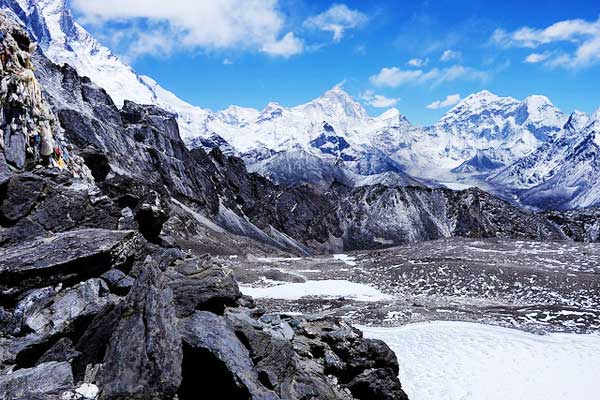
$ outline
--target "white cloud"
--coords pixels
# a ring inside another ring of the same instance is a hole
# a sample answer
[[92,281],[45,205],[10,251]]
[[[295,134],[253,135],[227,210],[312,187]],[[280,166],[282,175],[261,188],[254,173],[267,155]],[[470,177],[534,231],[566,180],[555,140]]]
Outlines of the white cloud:
[[419,68],[427,65],[429,61],[429,59],[415,58],[411,59],[407,62],[408,65]]
[[[291,42],[295,41],[296,51],[298,51],[298,39],[283,31],[286,19],[278,9],[278,0],[204,0],[200,1],[178,0],[72,0],[72,5],[86,21],[108,26],[108,22],[129,22],[134,23],[143,22],[144,29],[131,37],[131,47],[141,54],[145,51],[151,54],[158,51],[168,53],[178,48],[193,49],[197,48],[208,49],[238,49],[261,50],[272,48],[277,50],[272,54],[290,55]],[[278,51],[287,45],[289,51]]]
[[223,64],[226,65],[233,65],[234,63],[233,61],[228,58],[226,58],[223,60]]
[[302,41],[295,36],[293,32],[288,32],[280,41],[265,44],[260,50],[264,52],[274,56],[290,57],[290,56],[302,53],[304,47]]
[[[155,28],[158,30],[153,33],[144,32],[136,29],[127,30],[130,35],[135,35],[136,39],[129,47],[126,56],[127,59],[134,59],[140,55],[149,54],[156,56],[163,55],[168,55],[173,51],[172,43],[168,35],[170,35],[161,28]],[[160,35],[156,33],[160,31]]]
[[304,23],[304,26],[310,28],[333,33],[333,41],[339,42],[343,37],[346,30],[355,28],[367,22],[368,18],[365,14],[357,10],[353,10],[349,8],[344,4],[334,4],[329,9],[322,13],[308,18]]
[[[580,19],[566,20],[558,22],[542,29],[537,29],[529,27],[522,27],[512,32],[508,32],[498,28],[492,36],[492,42],[504,47],[511,47],[536,48],[566,43],[570,48],[554,52],[543,60],[536,62],[542,62],[546,65],[573,68],[585,67],[600,62],[600,18],[592,22]],[[536,59],[535,55],[532,59]]]
[[383,87],[397,87],[407,83],[413,82],[420,78],[423,74],[423,70],[402,70],[397,67],[388,68],[384,67],[377,75],[374,75],[369,78],[373,85]]
[[372,90],[367,90],[361,95],[361,99],[367,104],[374,107],[379,108],[386,108],[391,107],[397,104],[400,99],[398,98],[389,98],[385,96],[374,93]]
[[445,50],[440,58],[440,61],[445,62],[451,61],[453,60],[460,59],[463,53],[459,52],[448,49],[446,50]]
[[533,63],[531,64],[543,62],[548,59],[551,55],[551,53],[547,52],[543,52],[545,53],[532,53],[525,58],[524,61],[526,63]]
[[370,81],[373,85],[381,87],[397,87],[409,84],[421,84],[430,83],[434,86],[447,82],[454,81],[459,79],[478,80],[485,80],[489,77],[487,72],[477,70],[473,68],[456,65],[448,68],[434,68],[428,71],[420,69],[414,70],[403,70],[397,67],[382,68],[379,73],[370,77]]
[[443,100],[437,100],[426,106],[428,109],[432,109],[434,110],[442,108],[446,108],[454,105],[458,103],[461,99],[461,98],[460,94],[452,94],[454,95],[449,95]]

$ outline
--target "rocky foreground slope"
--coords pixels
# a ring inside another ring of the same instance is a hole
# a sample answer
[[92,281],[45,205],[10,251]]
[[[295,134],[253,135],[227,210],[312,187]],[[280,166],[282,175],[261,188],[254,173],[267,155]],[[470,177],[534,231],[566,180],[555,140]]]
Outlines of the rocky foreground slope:
[[[160,231],[170,212],[168,193],[206,208],[218,207],[220,197],[210,191],[223,182],[207,182],[215,176],[196,169],[207,154],[183,152],[173,117],[155,108],[127,104],[120,113],[105,92],[67,67],[59,68],[41,59],[41,67],[34,76],[30,53],[35,48],[18,26],[0,15],[0,53],[2,136],[0,158],[0,390],[2,399],[190,399],[199,397],[237,399],[405,399],[398,377],[398,363],[392,351],[383,342],[363,339],[361,332],[336,319],[269,314],[240,293],[232,274],[208,258],[194,257],[172,244],[172,237]],[[51,92],[52,108],[41,94],[36,74]],[[142,146],[148,140],[156,146]],[[219,174],[217,165],[210,173]],[[239,193],[240,205],[245,194]]]

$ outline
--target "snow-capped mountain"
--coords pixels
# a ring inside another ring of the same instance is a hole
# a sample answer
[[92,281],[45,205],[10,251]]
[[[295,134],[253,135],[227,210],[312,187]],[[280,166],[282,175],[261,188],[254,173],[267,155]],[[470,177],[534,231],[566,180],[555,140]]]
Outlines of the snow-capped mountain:
[[150,77],[138,75],[132,68],[124,63],[107,48],[101,44],[74,19],[66,4],[66,0],[0,0],[0,8],[9,11],[26,27],[32,37],[36,38],[44,54],[51,60],[60,65],[67,63],[74,67],[80,75],[87,76],[106,90],[117,105],[122,106],[125,100],[131,100],[141,104],[155,104],[177,115],[182,137],[192,137],[204,122],[209,111],[190,105],[162,87]]
[[[443,175],[452,176],[451,171],[461,173],[486,172],[505,166],[530,153],[558,132],[568,119],[544,96],[531,96],[522,101],[509,97],[500,97],[486,91],[469,96],[451,110],[435,125],[428,127],[415,127],[396,109],[390,109],[378,117],[369,117],[363,107],[339,87],[335,87],[317,99],[297,107],[287,108],[272,102],[262,111],[245,109],[241,119],[237,109],[229,109],[209,117],[201,136],[207,137],[218,135],[243,155],[250,166],[260,161],[262,170],[269,170],[262,149],[267,149],[275,153],[292,149],[300,149],[320,158],[329,159],[361,175],[379,174],[387,171],[404,172],[422,179],[436,179]],[[456,168],[479,153],[479,162],[483,151],[488,159],[483,168]],[[254,157],[260,153],[260,160]]]
[[490,177],[489,181],[496,187],[501,187],[508,191],[516,192],[522,203],[539,207],[564,209],[600,206],[600,137],[600,110],[590,117],[586,113],[576,112],[572,114],[561,132],[530,154]]
[[565,122],[567,117],[544,96],[530,96],[522,101],[509,97],[500,97],[488,91],[481,91],[466,98],[449,111],[430,129],[446,143],[447,156],[454,159],[465,159],[467,154],[473,156],[472,149],[482,150],[494,149],[495,161],[507,164],[531,152],[561,129]]
[[597,112],[592,118],[579,112],[567,117],[544,96],[536,95],[520,100],[483,91],[468,96],[451,109],[435,124],[425,127],[415,126],[394,107],[377,117],[370,117],[363,107],[338,85],[316,99],[295,107],[287,107],[275,102],[268,103],[263,110],[233,106],[221,111],[213,112],[186,103],[148,77],[139,75],[101,44],[74,20],[64,0],[0,0],[0,7],[12,13],[38,41],[44,54],[57,64],[67,63],[105,89],[119,107],[127,99],[144,104],[153,104],[177,114],[181,135],[190,148],[200,147],[207,149],[218,147],[226,154],[241,155],[250,170],[285,184],[309,184],[324,188],[335,182],[358,186],[379,183],[391,186],[420,185],[424,182],[476,186],[508,196],[517,196],[523,203],[564,208],[597,204],[600,193],[593,171],[597,163],[595,154],[600,143]]

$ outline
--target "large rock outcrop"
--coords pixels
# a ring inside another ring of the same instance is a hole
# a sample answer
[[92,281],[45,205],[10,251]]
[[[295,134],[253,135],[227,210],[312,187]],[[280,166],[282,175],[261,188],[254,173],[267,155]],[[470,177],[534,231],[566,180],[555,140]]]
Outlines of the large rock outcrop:
[[[28,138],[30,125],[10,130],[10,144],[0,146],[0,376],[0,391],[3,399],[194,399],[198,397],[238,399],[366,399],[376,393],[379,398],[392,399],[403,393],[397,375],[397,363],[390,350],[374,352],[367,349],[382,347],[347,327],[330,341],[329,333],[339,330],[340,321],[311,320],[268,314],[242,295],[231,273],[208,256],[196,257],[177,247],[169,229],[163,229],[173,204],[215,217],[232,208],[258,225],[278,232],[287,222],[273,197],[277,193],[289,203],[302,194],[308,213],[302,224],[284,229],[306,229],[305,239],[316,247],[328,241],[330,226],[322,228],[326,209],[312,202],[307,188],[288,192],[263,179],[247,174],[239,161],[184,149],[173,116],[155,107],[128,103],[118,111],[106,93],[84,78],[79,78],[69,66],[56,67],[38,54],[38,74],[65,136],[57,125],[48,133],[81,164],[59,158],[52,163],[34,140],[29,148],[17,144]],[[16,46],[29,42],[18,26],[2,24],[0,40]],[[391,372],[377,372],[377,381],[358,390],[353,382],[372,369]],[[38,107],[45,98],[30,102],[28,98],[42,93],[25,91],[19,107]],[[326,349],[337,353],[338,369],[332,371]],[[3,67],[1,79],[20,73]],[[15,105],[3,102],[3,120]],[[33,48],[19,47],[25,58]],[[28,108],[21,115],[37,115]],[[311,333],[316,322],[320,331]]]

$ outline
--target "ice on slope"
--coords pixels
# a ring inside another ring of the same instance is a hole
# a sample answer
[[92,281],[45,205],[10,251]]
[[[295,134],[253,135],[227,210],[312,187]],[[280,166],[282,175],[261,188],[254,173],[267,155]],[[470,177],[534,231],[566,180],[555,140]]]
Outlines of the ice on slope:
[[366,337],[384,340],[397,355],[400,365],[400,377],[404,390],[412,400],[487,400],[524,399],[531,400],[562,400],[566,399],[597,400],[597,384],[600,373],[600,335],[553,334],[540,336],[511,329],[461,322],[435,322],[413,324],[397,328],[383,328],[361,327]]
[[304,297],[311,296],[326,298],[337,298],[342,297],[365,302],[390,301],[393,297],[385,294],[370,286],[345,280],[319,280],[317,281],[307,281],[303,283],[291,283],[279,284],[268,287],[256,287],[245,285],[240,285],[240,289],[243,294],[251,296],[255,298],[264,298],[288,300],[298,300]]

